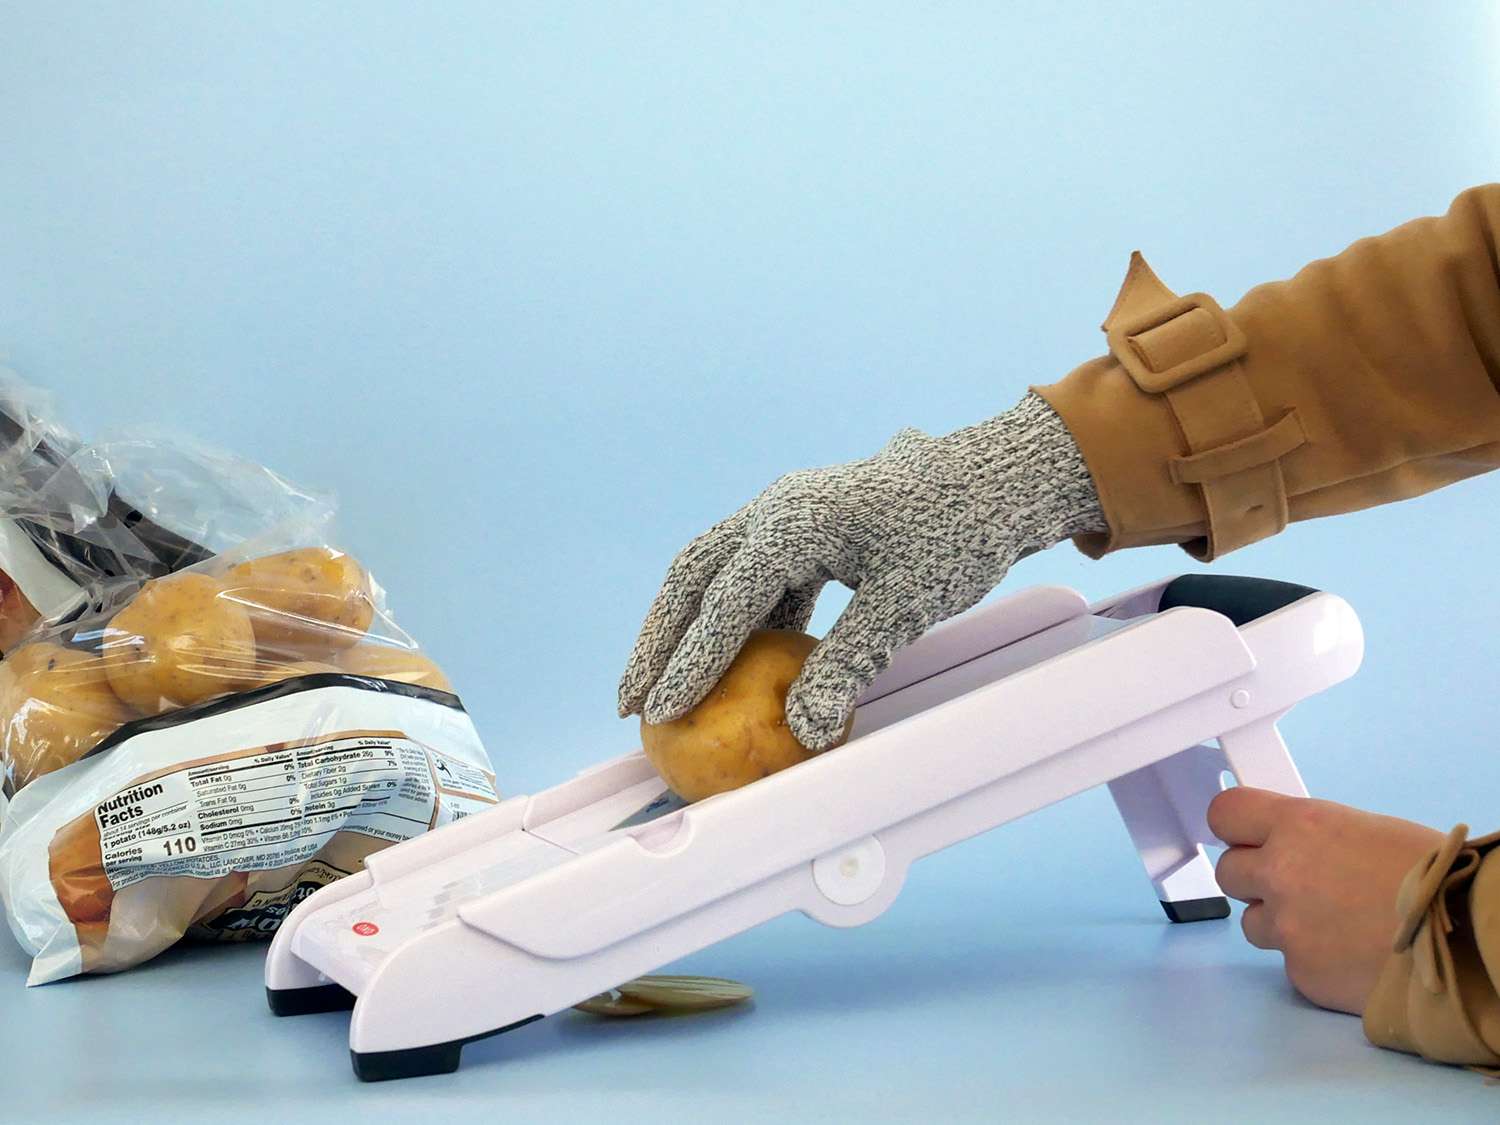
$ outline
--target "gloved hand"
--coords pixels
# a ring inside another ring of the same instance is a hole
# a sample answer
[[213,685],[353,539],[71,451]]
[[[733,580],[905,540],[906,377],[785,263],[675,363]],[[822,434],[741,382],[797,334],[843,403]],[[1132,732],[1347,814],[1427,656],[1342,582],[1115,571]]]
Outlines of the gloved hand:
[[643,711],[648,722],[665,722],[686,713],[708,693],[756,627],[805,629],[823,584],[834,578],[856,591],[847,608],[808,659],[788,695],[787,716],[794,737],[812,751],[835,743],[859,696],[897,651],[938,622],[970,607],[998,584],[1016,559],[1079,533],[1106,529],[1089,471],[1063,422],[1041,398],[1029,393],[1016,408],[984,423],[936,439],[912,428],[901,432],[878,454],[863,461],[787,474],[737,513],[691,542],[674,560],[643,624],[619,687],[621,717]]

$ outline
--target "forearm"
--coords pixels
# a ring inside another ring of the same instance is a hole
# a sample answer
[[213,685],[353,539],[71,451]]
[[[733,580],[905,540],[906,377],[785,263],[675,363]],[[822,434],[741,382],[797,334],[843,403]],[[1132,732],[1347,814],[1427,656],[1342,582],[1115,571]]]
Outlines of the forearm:
[[[1259,286],[1220,319],[1201,309],[1154,327],[1151,311],[1168,307],[1171,294],[1137,261],[1111,321],[1111,352],[1076,369],[1059,383],[1039,389],[1073,432],[1093,474],[1110,531],[1078,540],[1090,555],[1134,545],[1177,542],[1206,559],[1280,530],[1286,522],[1344,512],[1409,497],[1500,466],[1500,185],[1488,185],[1461,194],[1445,216],[1414,221],[1307,267],[1290,280]],[[1173,367],[1202,356],[1208,369],[1170,387]],[[1229,347],[1224,334],[1243,336],[1243,348]],[[1149,326],[1132,335],[1130,321]],[[1213,365],[1215,350],[1229,358]]]

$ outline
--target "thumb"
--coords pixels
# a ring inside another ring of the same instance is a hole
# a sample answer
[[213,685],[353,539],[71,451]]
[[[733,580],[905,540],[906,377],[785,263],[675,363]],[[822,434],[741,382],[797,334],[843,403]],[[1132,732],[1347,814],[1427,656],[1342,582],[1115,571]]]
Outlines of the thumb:
[[861,694],[881,671],[888,667],[894,653],[921,635],[929,625],[927,609],[915,595],[912,583],[902,576],[883,576],[861,585],[834,626],[809,656],[788,694],[786,715],[792,733],[808,750],[826,750],[839,741]]

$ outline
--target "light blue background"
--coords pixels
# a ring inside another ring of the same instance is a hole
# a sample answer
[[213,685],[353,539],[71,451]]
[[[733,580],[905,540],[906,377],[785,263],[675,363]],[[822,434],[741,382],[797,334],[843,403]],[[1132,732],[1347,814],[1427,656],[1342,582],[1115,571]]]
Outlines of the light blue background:
[[[89,433],[150,421],[213,441],[341,494],[343,537],[380,575],[402,620],[455,675],[511,793],[539,787],[634,744],[634,728],[613,718],[614,682],[644,607],[673,551],[785,470],[869,454],[902,425],[941,432],[992,414],[1101,349],[1098,326],[1134,247],[1172,284],[1231,300],[1359,237],[1443,208],[1462,187],[1495,177],[1500,150],[1500,15],[1493,4],[1072,5],[886,4],[0,5],[0,354]],[[0,1119],[137,1119],[252,1111],[291,1120],[664,1118],[1130,1120],[1409,1119],[1414,1107],[1455,1120],[1493,1119],[1496,1095],[1472,1078],[1364,1048],[1355,1022],[1302,1006],[1231,924],[1167,929],[1107,798],[1091,793],[927,862],[885,919],[851,934],[788,918],[692,960],[759,988],[755,1012],[645,1026],[597,1026],[567,1017],[470,1049],[457,1078],[357,1089],[347,1069],[341,1016],[272,1022],[259,995],[259,950],[190,951],[125,976],[21,992],[23,957],[3,945]],[[1316,793],[1442,825],[1500,826],[1495,578],[1500,480],[1478,479],[1415,503],[1297,528],[1220,566],[1324,586],[1350,599],[1369,632],[1364,672],[1285,724],[1307,780]],[[1011,584],[1062,581],[1099,596],[1193,564],[1168,548],[1090,562],[1064,548],[1018,566]]]

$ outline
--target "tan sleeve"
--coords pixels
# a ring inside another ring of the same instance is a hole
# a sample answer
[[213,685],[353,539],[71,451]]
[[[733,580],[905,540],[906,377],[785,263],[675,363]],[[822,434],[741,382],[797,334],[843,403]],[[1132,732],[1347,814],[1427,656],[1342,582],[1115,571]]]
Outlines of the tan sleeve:
[[1290,521],[1340,513],[1407,498],[1500,466],[1500,183],[1464,191],[1442,217],[1419,219],[1309,265],[1289,280],[1256,287],[1227,313],[1203,293],[1177,298],[1136,254],[1106,326],[1110,351],[1049,386],[1036,388],[1066,421],[1092,472],[1110,531],[1077,540],[1093,556],[1124,547],[1177,542],[1205,561],[1280,531]]
[[1398,925],[1391,953],[1364,1011],[1363,1024],[1367,1037],[1376,1045],[1420,1055],[1431,1060],[1493,1070],[1500,1066],[1500,862],[1500,834],[1471,841],[1466,839],[1467,829],[1461,824],[1450,833],[1445,843],[1417,865],[1405,879],[1398,896]]

